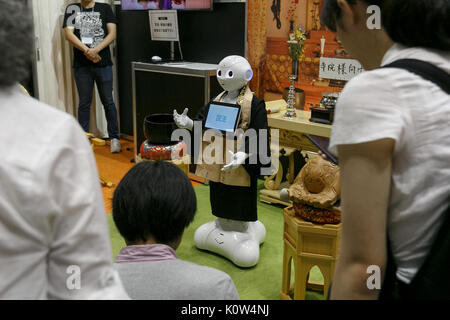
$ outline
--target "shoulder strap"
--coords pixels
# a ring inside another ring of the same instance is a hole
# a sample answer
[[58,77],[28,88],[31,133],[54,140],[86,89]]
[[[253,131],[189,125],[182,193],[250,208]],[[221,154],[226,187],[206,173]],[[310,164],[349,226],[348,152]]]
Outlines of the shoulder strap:
[[444,91],[448,94],[450,94],[450,74],[444,70],[430,63],[421,60],[413,59],[403,59],[392,62],[392,63],[384,66],[381,68],[398,68],[406,70],[434,83],[438,86]]

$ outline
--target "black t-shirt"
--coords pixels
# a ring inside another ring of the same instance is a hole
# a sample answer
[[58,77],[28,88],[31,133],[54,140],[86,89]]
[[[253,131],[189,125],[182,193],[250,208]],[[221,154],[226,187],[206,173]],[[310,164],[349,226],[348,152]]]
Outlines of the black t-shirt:
[[[110,5],[102,3],[95,3],[94,7],[89,9],[83,8],[80,3],[75,3],[67,6],[63,24],[63,28],[73,26],[74,28],[74,34],[88,47],[93,49],[104,40],[108,33],[107,28],[107,23],[118,23]],[[111,54],[109,46],[98,53],[102,59],[101,61],[95,64],[86,57],[82,51],[74,47],[74,60],[73,67],[92,66],[102,67],[112,65]]]

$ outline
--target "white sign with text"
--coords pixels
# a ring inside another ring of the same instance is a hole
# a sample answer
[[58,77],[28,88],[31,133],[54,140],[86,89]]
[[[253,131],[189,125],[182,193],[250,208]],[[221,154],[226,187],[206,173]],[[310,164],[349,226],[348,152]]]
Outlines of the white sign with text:
[[155,41],[179,41],[178,25],[177,14],[177,10],[149,10],[150,23],[151,35],[151,39]]
[[359,61],[354,59],[332,58],[323,58],[323,56],[320,60],[319,69],[319,77],[323,79],[341,80],[348,81],[357,75],[365,71]]

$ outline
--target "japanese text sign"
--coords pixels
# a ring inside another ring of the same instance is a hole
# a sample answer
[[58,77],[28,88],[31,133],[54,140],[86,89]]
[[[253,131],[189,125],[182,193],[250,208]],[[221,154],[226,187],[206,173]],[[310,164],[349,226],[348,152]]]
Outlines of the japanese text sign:
[[151,35],[151,39],[155,41],[179,41],[178,25],[177,14],[177,10],[149,10],[150,21]]
[[353,59],[331,58],[323,58],[323,56],[320,60],[319,69],[319,77],[324,79],[341,80],[348,81],[357,75],[365,71],[359,61]]

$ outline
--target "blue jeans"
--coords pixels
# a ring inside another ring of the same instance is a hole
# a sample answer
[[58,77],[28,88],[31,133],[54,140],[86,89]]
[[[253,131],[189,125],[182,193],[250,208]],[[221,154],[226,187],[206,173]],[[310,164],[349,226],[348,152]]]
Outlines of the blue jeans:
[[107,128],[110,139],[119,138],[118,120],[117,111],[112,92],[113,92],[113,75],[111,66],[100,67],[82,66],[84,67],[74,68],[74,75],[79,95],[78,120],[85,132],[89,132],[90,112],[90,108],[93,97],[94,81],[97,86],[98,92],[105,111],[105,114],[107,122]]

